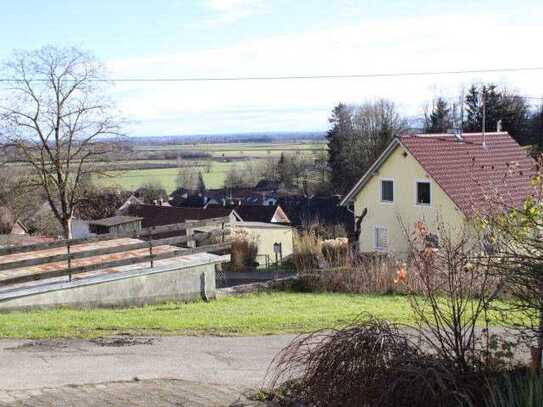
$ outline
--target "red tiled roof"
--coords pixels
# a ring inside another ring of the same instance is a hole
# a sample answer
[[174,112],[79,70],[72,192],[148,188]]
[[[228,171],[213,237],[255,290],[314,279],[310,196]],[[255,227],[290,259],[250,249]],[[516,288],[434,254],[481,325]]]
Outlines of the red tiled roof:
[[457,206],[461,210],[466,214],[472,213],[475,208],[482,209],[481,204],[488,203],[490,195],[499,195],[507,206],[518,207],[527,198],[531,191],[530,179],[535,173],[535,162],[521,146],[507,133],[487,133],[485,139],[486,147],[483,147],[483,137],[481,133],[463,134],[463,141],[458,140],[456,136],[448,134],[436,135],[402,136],[400,142],[422,166],[428,174],[445,192]]

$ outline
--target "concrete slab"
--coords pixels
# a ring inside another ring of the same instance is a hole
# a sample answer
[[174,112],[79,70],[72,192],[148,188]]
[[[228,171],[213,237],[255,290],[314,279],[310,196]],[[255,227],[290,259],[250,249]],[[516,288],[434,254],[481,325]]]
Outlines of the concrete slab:
[[61,306],[80,307],[103,307],[130,306],[171,301],[195,300],[201,298],[214,298],[216,294],[215,279],[215,265],[230,261],[230,255],[222,256],[206,253],[200,253],[176,257],[158,262],[153,268],[146,267],[142,268],[135,265],[119,267],[113,272],[99,273],[70,281],[49,281],[58,279],[41,280],[14,288],[0,290],[0,311],[4,311]]

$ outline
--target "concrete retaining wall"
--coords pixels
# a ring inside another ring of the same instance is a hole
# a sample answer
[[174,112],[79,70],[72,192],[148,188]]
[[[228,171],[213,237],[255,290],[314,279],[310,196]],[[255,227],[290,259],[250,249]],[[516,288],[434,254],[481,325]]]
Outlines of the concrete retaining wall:
[[215,261],[209,261],[205,264],[185,265],[177,268],[167,267],[148,269],[104,275],[74,281],[44,285],[3,294],[0,300],[0,312],[62,306],[77,307],[110,307],[131,306],[166,302],[171,301],[188,301],[204,298],[215,298],[216,294],[215,277],[215,265],[224,262],[220,255]]

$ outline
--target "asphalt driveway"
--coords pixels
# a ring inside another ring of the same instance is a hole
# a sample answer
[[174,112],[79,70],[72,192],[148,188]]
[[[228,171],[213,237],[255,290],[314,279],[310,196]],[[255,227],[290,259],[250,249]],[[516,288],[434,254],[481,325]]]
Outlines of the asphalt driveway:
[[[53,393],[57,398],[68,397],[65,406],[92,405],[92,393],[103,397],[95,401],[98,405],[124,405],[121,400],[128,395],[132,397],[141,390],[146,395],[157,394],[158,399],[147,404],[141,397],[137,397],[138,404],[131,398],[125,405],[225,405],[226,400],[234,400],[244,389],[257,387],[262,384],[267,369],[275,354],[293,339],[293,334],[257,337],[193,337],[189,336],[171,337],[140,337],[122,336],[89,341],[83,340],[57,340],[43,341],[21,340],[1,340],[0,346],[0,405],[8,405],[12,402],[36,404],[38,400],[45,400],[43,405],[56,405]],[[175,388],[180,396],[178,404],[171,400]],[[103,398],[109,393],[113,398],[111,402]],[[205,392],[209,400],[201,399]],[[210,397],[215,393],[224,397]],[[158,402],[163,395],[164,404]],[[166,395],[161,393],[164,387]],[[183,389],[193,398],[188,397]]]

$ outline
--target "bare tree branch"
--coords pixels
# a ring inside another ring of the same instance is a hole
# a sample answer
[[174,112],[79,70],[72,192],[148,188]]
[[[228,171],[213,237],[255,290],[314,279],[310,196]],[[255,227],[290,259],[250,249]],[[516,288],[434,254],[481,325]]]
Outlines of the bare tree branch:
[[92,175],[95,169],[92,164],[99,155],[107,151],[100,139],[109,136],[120,134],[118,118],[114,116],[112,104],[108,103],[104,71],[99,63],[89,54],[79,49],[48,46],[35,51],[16,51],[5,64],[3,75],[9,78],[17,79],[9,90],[6,98],[0,102],[0,123],[10,145],[15,147],[19,154],[32,170],[32,177],[41,187],[54,215],[62,226],[66,238],[71,237],[70,222],[81,195],[81,184],[83,179]]

